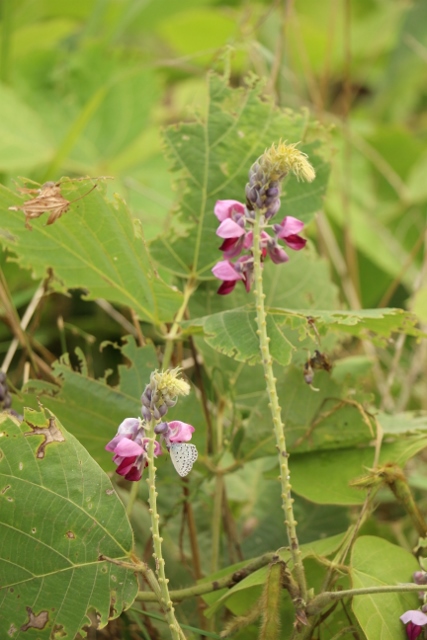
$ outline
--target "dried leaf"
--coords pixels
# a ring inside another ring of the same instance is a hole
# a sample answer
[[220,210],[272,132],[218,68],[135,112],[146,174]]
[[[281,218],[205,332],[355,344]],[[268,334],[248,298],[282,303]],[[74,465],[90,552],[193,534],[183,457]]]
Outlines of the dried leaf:
[[68,210],[69,205],[84,197],[97,187],[97,183],[84,195],[72,201],[67,200],[61,193],[61,182],[56,182],[50,181],[45,183],[39,189],[31,189],[23,187],[17,188],[21,193],[33,195],[37,193],[36,197],[26,201],[22,206],[15,206],[9,207],[9,210],[18,211],[23,211],[25,215],[25,227],[32,230],[29,220],[37,218],[47,212],[50,214],[46,224],[48,225],[52,224],[64,214]]

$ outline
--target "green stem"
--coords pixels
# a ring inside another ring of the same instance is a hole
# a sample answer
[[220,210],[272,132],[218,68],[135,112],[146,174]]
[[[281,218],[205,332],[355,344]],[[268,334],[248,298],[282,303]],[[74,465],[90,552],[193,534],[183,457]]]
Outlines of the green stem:
[[174,609],[168,588],[168,580],[165,574],[165,562],[163,558],[161,544],[163,540],[160,535],[159,526],[159,520],[160,516],[157,512],[157,495],[155,483],[155,479],[156,469],[154,461],[154,455],[155,439],[154,428],[156,421],[151,421],[150,425],[146,425],[146,431],[150,430],[150,438],[147,452],[148,470],[148,475],[147,482],[149,486],[149,512],[151,520],[151,529],[154,551],[154,557],[156,565],[156,571],[161,594],[161,604],[163,612],[168,623],[173,640],[185,640],[185,636],[182,631],[175,617]]
[[139,483],[137,482],[133,482],[130,489],[129,498],[128,502],[126,506],[126,513],[128,517],[132,514],[133,506],[137,498],[139,489]]
[[[246,565],[221,578],[211,581],[199,583],[191,587],[185,588],[178,590],[170,591],[170,596],[175,602],[217,591],[224,588],[230,588],[234,586],[249,575],[261,568],[267,565],[275,559],[277,559],[277,554],[273,552],[262,555]],[[140,591],[137,596],[137,600],[145,602],[153,602],[157,601],[156,594],[148,591]]]
[[417,585],[413,583],[404,584],[381,586],[369,587],[330,592],[325,592],[313,598],[307,608],[308,615],[312,615],[314,613],[318,613],[333,602],[348,598],[356,597],[362,595],[374,595],[384,593],[406,593],[427,591],[427,585]]
[[175,317],[172,327],[166,337],[166,343],[162,366],[165,371],[170,365],[175,340],[180,330],[180,323],[183,318],[187,308],[189,300],[196,287],[194,281],[190,279],[186,284],[183,292],[184,298],[182,304]]
[[211,565],[211,572],[214,573],[218,570],[218,565],[220,542],[221,526],[222,503],[224,488],[224,475],[216,475],[215,481],[214,500],[212,518]]
[[[214,499],[211,525],[212,537],[211,544],[212,548],[211,557],[211,573],[218,571],[218,565],[221,535],[222,511],[224,491],[224,474],[215,468],[215,476]],[[222,452],[223,446],[223,406],[219,405],[218,412],[215,428],[216,432],[213,444],[215,454]]]
[[260,239],[261,233],[261,215],[257,210],[253,232],[253,246],[256,308],[257,332],[260,344],[261,356],[264,371],[269,402],[279,459],[282,505],[285,516],[285,524],[292,557],[294,565],[295,578],[298,584],[301,599],[305,602],[307,598],[307,588],[304,568],[296,530],[297,523],[294,516],[293,507],[293,500],[291,493],[290,472],[288,462],[289,455],[286,448],[284,425],[282,421],[276,386],[276,380],[273,370],[273,363],[269,348],[270,339],[267,333],[267,317],[264,303],[265,297],[263,289]]

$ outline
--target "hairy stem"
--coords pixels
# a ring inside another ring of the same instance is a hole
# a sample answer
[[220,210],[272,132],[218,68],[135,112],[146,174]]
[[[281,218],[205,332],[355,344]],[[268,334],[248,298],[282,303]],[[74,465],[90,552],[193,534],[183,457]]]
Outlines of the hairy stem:
[[302,556],[298,541],[296,529],[297,523],[294,516],[291,492],[290,474],[288,462],[289,454],[287,453],[284,429],[276,386],[276,380],[273,370],[273,363],[269,348],[270,339],[267,333],[267,317],[264,303],[265,297],[263,289],[260,240],[261,230],[261,215],[257,210],[253,233],[253,246],[256,308],[257,332],[260,344],[261,356],[264,371],[269,402],[279,459],[282,505],[285,516],[285,524],[292,557],[294,565],[295,578],[299,587],[301,599],[305,602],[307,597],[307,588]]
[[[154,456],[155,436],[154,432],[155,420],[150,423],[150,439],[147,452],[148,470],[148,475],[147,482],[149,486],[149,512],[151,520],[151,529],[154,551],[154,557],[156,565],[156,571],[161,594],[161,604],[162,610],[168,623],[173,640],[185,640],[185,637],[175,617],[173,604],[169,594],[168,583],[165,573],[165,562],[163,558],[161,544],[163,539],[161,538],[159,528],[159,520],[160,516],[157,512],[157,495],[155,483],[156,468],[154,461]],[[148,424],[146,429],[148,432]]]

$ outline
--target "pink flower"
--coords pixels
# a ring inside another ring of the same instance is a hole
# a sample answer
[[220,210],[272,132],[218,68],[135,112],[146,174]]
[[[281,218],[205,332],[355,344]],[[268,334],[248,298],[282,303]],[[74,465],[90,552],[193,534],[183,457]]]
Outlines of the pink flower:
[[225,220],[229,218],[238,221],[242,217],[244,217],[246,209],[244,204],[243,204],[238,201],[229,199],[230,200],[218,200],[215,205],[214,210],[215,215],[221,223]]
[[[116,473],[123,476],[128,480],[133,481],[137,481],[141,479],[143,470],[147,464],[147,448],[149,443],[149,439],[144,437],[145,433],[141,420],[134,418],[126,418],[119,426],[117,434],[106,446],[105,449],[114,453],[113,461],[117,466]],[[158,442],[156,440],[154,452],[155,458],[163,452]]]
[[407,610],[401,617],[400,615],[400,619],[406,626],[406,633],[409,640],[414,640],[419,637],[423,630],[423,628],[427,623],[427,615],[419,610]]
[[224,258],[232,258],[238,256],[243,248],[245,237],[245,227],[246,219],[245,215],[246,209],[242,203],[234,200],[218,200],[215,205],[214,212],[221,224],[219,226],[216,232],[218,236],[225,240],[218,249],[224,252]]
[[304,223],[301,221],[291,216],[288,216],[283,219],[281,223],[273,226],[276,236],[281,239],[291,248],[295,250],[299,250],[305,247],[306,243],[305,239],[301,238],[298,234],[304,227]]
[[193,426],[189,424],[179,421],[172,421],[168,423],[168,430],[164,437],[168,447],[172,443],[176,443],[187,442],[192,439],[192,435],[195,430]]
[[217,293],[221,295],[225,295],[232,292],[238,280],[242,280],[244,283],[247,291],[249,291],[252,283],[253,261],[250,256],[241,256],[234,264],[227,260],[218,262],[212,269],[212,273],[219,279],[223,281],[218,290]]

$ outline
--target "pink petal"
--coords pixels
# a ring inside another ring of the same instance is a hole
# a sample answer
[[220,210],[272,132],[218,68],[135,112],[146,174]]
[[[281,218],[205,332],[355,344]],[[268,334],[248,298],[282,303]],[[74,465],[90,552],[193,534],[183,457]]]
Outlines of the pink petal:
[[214,212],[219,221],[221,222],[227,218],[231,218],[231,213],[233,210],[244,215],[245,211],[245,206],[238,201],[234,200],[218,200],[215,205]]
[[401,617],[400,615],[400,620],[405,624],[411,622],[419,626],[423,626],[427,624],[427,615],[422,612],[423,611],[417,610],[407,610]]
[[169,421],[169,427],[168,440],[173,443],[174,442],[186,442],[192,439],[192,434],[195,430],[193,426],[189,424],[179,421]]
[[277,237],[284,238],[290,235],[294,235],[299,233],[304,227],[304,223],[302,221],[291,216],[287,216],[280,224],[281,228],[280,232],[279,232]]
[[217,235],[222,238],[237,238],[245,234],[245,230],[239,225],[230,218],[227,218],[220,224],[216,232]]
[[253,246],[253,232],[251,231],[249,231],[246,235],[244,242],[244,248],[247,249]]
[[226,281],[235,281],[243,279],[243,276],[237,272],[232,264],[228,261],[219,261],[212,269],[212,274],[219,279]]
[[115,449],[115,454],[123,457],[134,456],[138,456],[144,453],[144,449],[140,445],[133,441],[127,438],[123,438],[117,445]]

